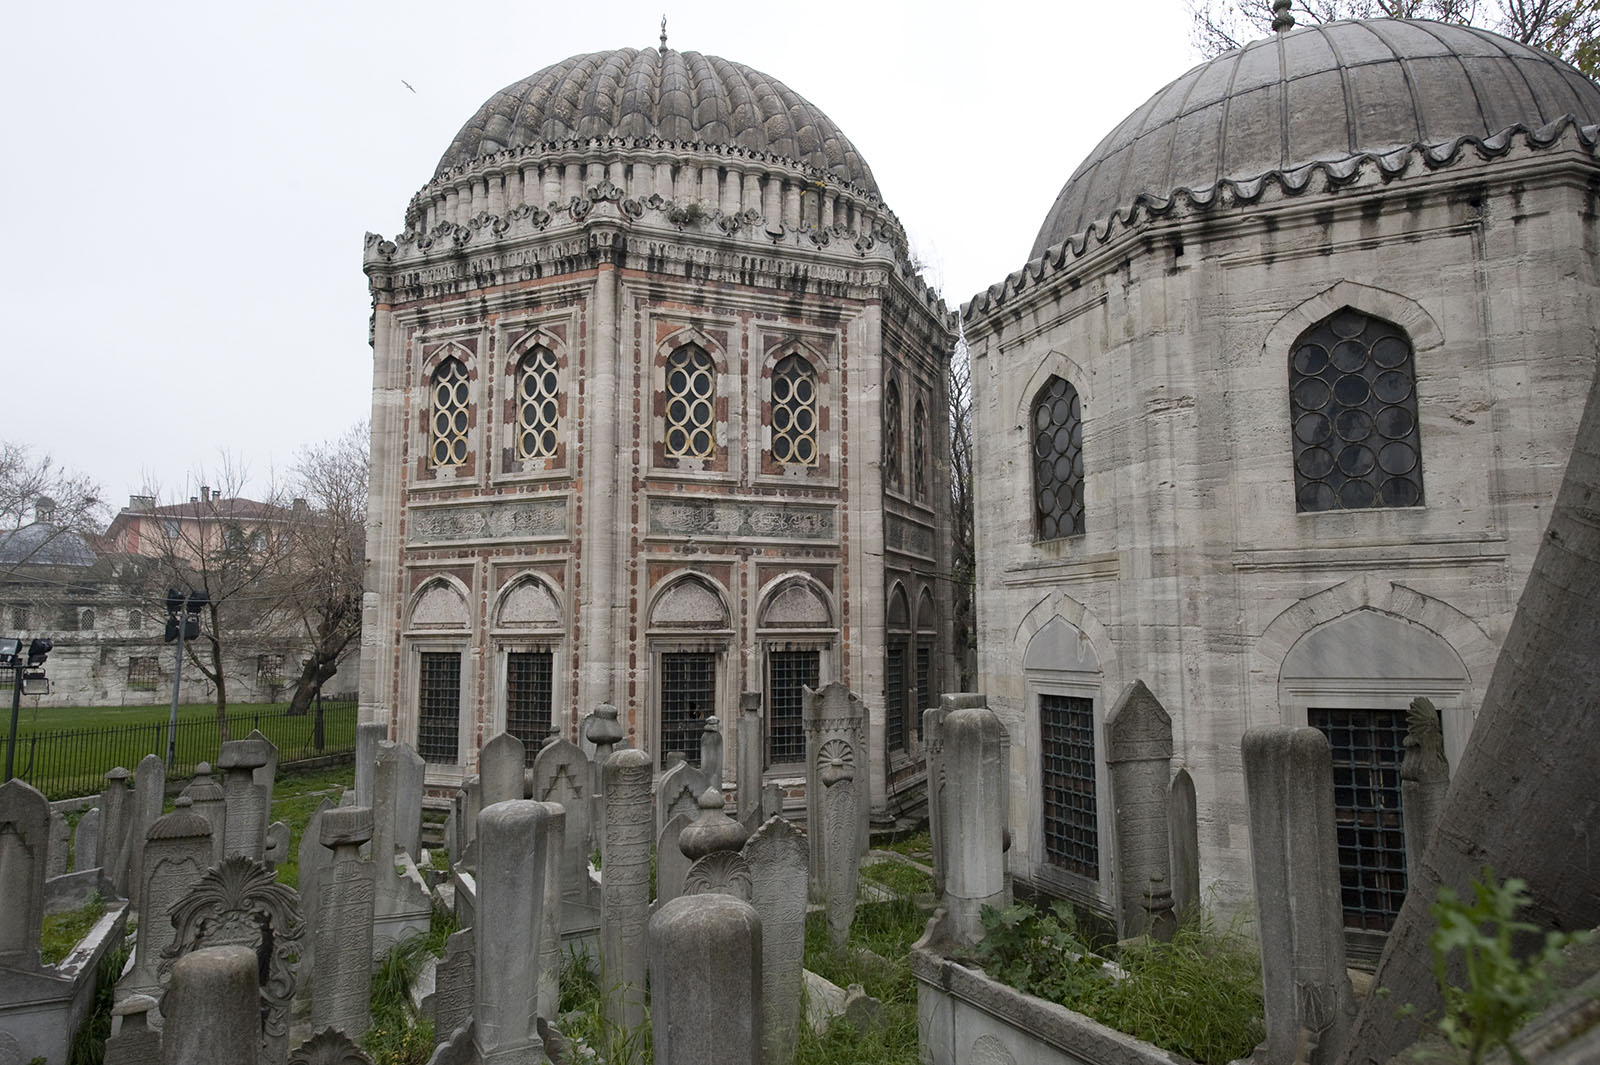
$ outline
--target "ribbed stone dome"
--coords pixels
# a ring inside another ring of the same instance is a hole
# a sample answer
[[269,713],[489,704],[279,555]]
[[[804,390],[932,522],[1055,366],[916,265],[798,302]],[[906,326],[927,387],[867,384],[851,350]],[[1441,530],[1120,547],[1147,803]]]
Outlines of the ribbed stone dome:
[[1102,140],[1064,186],[1039,231],[1030,258],[1131,206],[1141,194],[1165,200],[1177,189],[1204,190],[1226,178],[1247,179],[1313,162],[1469,137],[1486,138],[1517,123],[1534,130],[1570,114],[1582,125],[1600,122],[1600,87],[1555,57],[1484,30],[1426,21],[1378,19],[1304,26],[1257,41],[1197,66],[1155,94]]
[[691,51],[628,48],[573,56],[496,92],[462,128],[440,160],[436,175],[505,149],[576,139],[622,137],[734,147],[765,153],[822,169],[877,195],[872,173],[853,145],[825,114],[778,80],[741,64]]

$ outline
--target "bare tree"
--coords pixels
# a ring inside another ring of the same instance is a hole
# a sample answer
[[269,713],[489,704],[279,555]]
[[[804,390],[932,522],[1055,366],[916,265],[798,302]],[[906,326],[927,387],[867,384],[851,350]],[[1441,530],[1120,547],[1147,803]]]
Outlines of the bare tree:
[[[18,566],[37,561],[55,539],[69,531],[92,537],[104,529],[105,510],[100,486],[86,475],[64,468],[47,454],[38,455],[26,444],[0,441],[0,537],[12,546],[0,574],[9,574]],[[19,540],[6,535],[34,522],[50,526],[42,535]]]
[[958,342],[950,360],[949,414],[952,557],[951,563],[954,649],[961,676],[961,690],[971,690],[976,679],[975,551],[972,491],[972,400],[970,355],[964,336]]
[[305,651],[288,714],[305,714],[324,683],[337,672],[341,658],[360,633],[370,432],[363,421],[339,437],[301,451],[292,472],[290,486],[293,495],[290,557],[279,578],[283,588],[282,608],[294,615]]
[[[1336,20],[1381,17],[1423,19],[1486,28],[1523,43],[1552,52],[1593,78],[1600,73],[1600,0],[1300,0],[1291,11],[1299,24],[1319,24]],[[1270,31],[1274,15],[1272,0],[1190,0],[1191,42],[1200,54],[1210,58],[1260,38]]]

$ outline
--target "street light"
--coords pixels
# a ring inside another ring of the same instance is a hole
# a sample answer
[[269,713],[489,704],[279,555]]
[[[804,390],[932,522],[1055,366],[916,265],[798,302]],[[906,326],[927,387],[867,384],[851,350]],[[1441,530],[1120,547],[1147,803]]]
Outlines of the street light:
[[175,767],[175,733],[180,695],[184,642],[199,637],[199,613],[208,600],[208,594],[201,590],[190,591],[186,597],[176,589],[169,587],[166,597],[167,615],[164,642],[176,642],[175,664],[166,763],[169,769]]
[[13,693],[10,728],[5,765],[5,781],[13,778],[14,758],[17,732],[19,723],[20,699],[23,693],[25,680],[45,680],[41,669],[53,647],[53,641],[47,638],[33,638],[30,642],[27,652],[23,653],[21,640],[16,638],[0,638],[0,668],[12,671]]

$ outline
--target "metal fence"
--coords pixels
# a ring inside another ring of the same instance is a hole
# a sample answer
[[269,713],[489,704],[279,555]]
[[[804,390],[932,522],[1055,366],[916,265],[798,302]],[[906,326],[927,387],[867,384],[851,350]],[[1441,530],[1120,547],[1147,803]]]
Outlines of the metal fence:
[[[145,755],[166,756],[168,724],[161,722],[43,731],[18,737],[15,758],[15,774],[54,800],[94,794],[104,789],[104,774],[118,765],[133,770]],[[262,708],[227,715],[230,739],[241,739],[258,729],[280,749],[279,766],[355,751],[357,703],[324,701],[321,734],[317,735],[315,706],[306,715],[287,717],[281,709]],[[192,776],[197,762],[215,763],[220,749],[220,731],[215,716],[179,720],[175,736],[175,765],[167,770],[170,779]]]

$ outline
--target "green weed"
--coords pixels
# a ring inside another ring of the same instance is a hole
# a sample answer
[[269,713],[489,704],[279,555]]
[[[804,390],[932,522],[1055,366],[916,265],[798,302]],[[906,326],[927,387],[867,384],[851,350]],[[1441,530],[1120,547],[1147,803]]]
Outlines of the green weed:
[[131,940],[125,939],[123,943],[106,953],[97,971],[97,986],[94,1001],[90,1012],[73,1036],[68,1055],[68,1065],[100,1065],[104,1058],[105,1042],[110,1034],[115,984],[132,952]]
[[71,911],[44,916],[41,940],[41,962],[46,965],[55,965],[67,957],[91,928],[104,916],[107,907],[98,894],[94,894],[83,906]]

